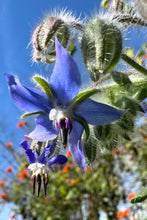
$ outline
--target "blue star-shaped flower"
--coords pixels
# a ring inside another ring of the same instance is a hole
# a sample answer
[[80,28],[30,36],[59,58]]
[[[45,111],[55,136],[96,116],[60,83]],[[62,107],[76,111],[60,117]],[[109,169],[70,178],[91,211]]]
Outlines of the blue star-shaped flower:
[[38,157],[37,153],[32,151],[29,146],[26,140],[21,143],[22,148],[23,147],[28,158],[29,163],[28,170],[29,168],[32,172],[33,188],[33,194],[35,193],[35,189],[36,181],[38,184],[38,196],[39,196],[41,184],[41,178],[43,177],[44,188],[44,192],[46,196],[46,192],[48,181],[48,177],[49,167],[50,167],[55,164],[63,164],[67,162],[67,158],[63,155],[59,155],[55,156],[53,155],[49,156],[52,152],[53,148],[55,147],[56,143],[53,143],[44,148],[44,149],[43,153],[39,156]]
[[17,76],[10,75],[6,74],[6,76],[11,94],[14,101],[18,107],[24,111],[32,113],[35,112],[41,113],[39,112],[45,113],[39,115],[36,119],[36,129],[26,136],[32,139],[40,141],[44,141],[53,140],[59,135],[63,144],[68,143],[71,153],[75,161],[82,171],[86,170],[85,169],[85,157],[82,149],[81,142],[81,138],[84,128],[81,124],[86,122],[87,124],[96,125],[100,125],[112,122],[121,118],[121,117],[125,112],[116,109],[108,105],[96,102],[89,98],[84,99],[76,105],[72,105],[72,104],[79,93],[81,85],[81,76],[77,66],[73,59],[69,54],[60,44],[56,38],[55,44],[56,50],[56,61],[53,72],[48,85],[51,91],[51,95],[47,94],[39,89],[25,87],[19,80]]

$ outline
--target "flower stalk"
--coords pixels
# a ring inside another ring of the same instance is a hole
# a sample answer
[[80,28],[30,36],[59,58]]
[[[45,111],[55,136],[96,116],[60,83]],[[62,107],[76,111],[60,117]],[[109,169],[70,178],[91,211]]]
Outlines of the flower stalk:
[[121,56],[122,59],[135,69],[140,72],[146,76],[147,76],[147,69],[137,63],[132,59],[128,56],[126,54],[122,53]]

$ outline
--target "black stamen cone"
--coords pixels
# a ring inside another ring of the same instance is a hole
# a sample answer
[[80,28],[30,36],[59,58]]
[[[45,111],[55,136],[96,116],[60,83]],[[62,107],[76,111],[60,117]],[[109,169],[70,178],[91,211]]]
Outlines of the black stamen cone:
[[45,197],[47,195],[47,191],[48,179],[48,175],[43,175],[43,179],[44,187],[44,191]]
[[62,119],[60,123],[61,123],[61,126],[59,134],[61,139],[62,144],[65,145],[67,144],[68,128],[67,130],[66,125],[66,120],[64,119]]
[[65,129],[60,129],[60,136],[62,144],[64,145],[68,144],[67,143],[68,129],[64,128]]
[[32,177],[33,187],[33,196],[35,194],[35,190],[36,180],[36,176],[34,176]]
[[41,186],[41,181],[42,183],[41,176],[39,174],[37,177],[38,189],[38,197],[39,197]]

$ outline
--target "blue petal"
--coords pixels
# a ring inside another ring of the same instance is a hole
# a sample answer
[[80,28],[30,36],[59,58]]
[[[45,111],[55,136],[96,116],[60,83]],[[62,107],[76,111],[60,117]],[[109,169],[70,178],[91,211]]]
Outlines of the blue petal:
[[42,154],[38,157],[38,162],[44,164],[46,164],[48,159],[48,156],[52,151],[56,144],[54,141],[53,143],[44,148],[44,150]]
[[33,153],[31,149],[30,149],[28,144],[27,141],[23,141],[21,144],[22,148],[23,147],[28,158],[29,163],[32,164],[30,163],[35,163],[37,159],[35,153]]
[[76,107],[75,112],[76,114],[85,118],[88,124],[96,125],[100,125],[112,122],[121,118],[121,116],[127,111],[121,111],[112,107],[108,105],[96,102],[90,99],[86,99],[86,100],[82,102],[79,106]]
[[36,119],[36,127],[32,132],[25,136],[34,140],[43,141],[54,140],[57,136],[57,132],[55,128],[53,127],[52,122],[53,121],[50,121],[48,116],[41,114],[43,115],[39,115]]
[[48,145],[44,150],[45,154],[45,157],[48,157],[49,153],[50,155],[52,151],[56,144],[54,141],[53,143]]
[[47,98],[45,93],[38,89],[36,89],[24,87],[17,76],[9,75],[10,74],[5,74],[8,84],[11,95],[16,105],[22,110],[28,112],[33,112],[38,111],[49,112],[51,108],[50,105],[49,101]]
[[75,62],[71,56],[60,44],[56,38],[55,44],[56,46],[56,61],[53,72],[50,78],[50,86],[54,91],[57,96],[57,99],[58,105],[67,105],[79,92],[81,84],[81,78],[80,73],[77,66]]
[[81,138],[83,131],[83,127],[78,123],[77,122],[73,122],[72,126],[72,130],[69,136],[69,145],[71,153],[75,161],[82,171],[85,172],[85,156],[82,149],[81,142]]
[[49,166],[52,166],[54,164],[65,164],[67,162],[67,158],[63,155],[58,155],[56,156],[55,156],[50,159],[49,160]]

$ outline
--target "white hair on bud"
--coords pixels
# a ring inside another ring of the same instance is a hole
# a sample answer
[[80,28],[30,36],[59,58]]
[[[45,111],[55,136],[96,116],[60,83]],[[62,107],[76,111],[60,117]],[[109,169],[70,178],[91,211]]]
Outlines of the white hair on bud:
[[41,86],[32,78],[34,77],[38,77],[46,81],[46,82],[50,82],[49,81],[48,77],[45,77],[37,73],[35,73],[30,79],[30,80],[34,85],[35,83],[36,88],[41,89]]
[[64,22],[70,27],[74,27],[72,26],[77,23],[78,24],[83,25],[83,21],[81,20],[80,15],[77,19],[75,15],[72,11],[70,11],[66,8],[61,8],[63,9],[58,8],[54,8],[56,9],[52,9],[47,15],[46,13],[46,18],[49,17],[53,17],[51,16],[58,18],[56,19],[60,19]]

